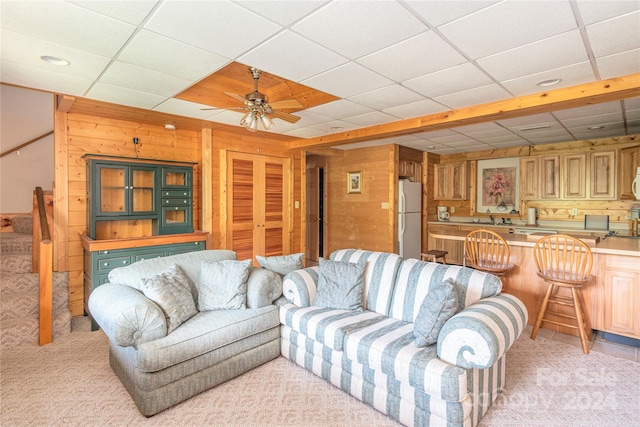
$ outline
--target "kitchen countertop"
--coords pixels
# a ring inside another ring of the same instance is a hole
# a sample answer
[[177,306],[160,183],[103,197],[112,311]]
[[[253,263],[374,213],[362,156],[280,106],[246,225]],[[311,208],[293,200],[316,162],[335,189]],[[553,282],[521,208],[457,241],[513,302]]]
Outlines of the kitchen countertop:
[[[595,253],[640,257],[640,238],[632,238],[610,237],[606,239],[602,239],[594,246],[590,246],[591,251]],[[484,227],[490,227],[504,238],[510,245],[526,247],[534,247],[536,241],[528,239],[527,235],[509,233],[509,228],[514,228],[519,226],[493,225],[487,224],[444,222],[435,221],[428,224],[437,225],[476,225]],[[428,232],[433,238],[464,241],[468,232],[460,230],[451,230],[446,233]],[[600,231],[596,232],[589,230],[575,228],[573,229],[563,229],[562,232],[579,237],[586,234],[600,236],[606,234],[606,231]],[[522,228],[558,229],[556,228],[542,226],[520,226]]]

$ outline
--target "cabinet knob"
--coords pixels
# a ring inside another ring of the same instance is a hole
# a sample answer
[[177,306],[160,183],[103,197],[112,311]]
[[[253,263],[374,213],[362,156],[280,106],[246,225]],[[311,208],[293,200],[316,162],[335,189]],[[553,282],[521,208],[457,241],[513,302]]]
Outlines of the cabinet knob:
[[104,262],[103,264],[105,267],[109,265],[109,263],[108,262]]
[[180,208],[176,207],[173,209],[177,210]]
[[127,264],[127,261],[125,260],[122,261],[123,264]]

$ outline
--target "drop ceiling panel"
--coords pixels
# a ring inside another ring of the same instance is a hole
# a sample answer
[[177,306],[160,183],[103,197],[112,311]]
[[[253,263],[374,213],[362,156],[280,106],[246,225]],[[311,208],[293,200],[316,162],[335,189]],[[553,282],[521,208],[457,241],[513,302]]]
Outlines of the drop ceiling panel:
[[579,63],[560,68],[552,69],[518,78],[501,82],[499,83],[515,96],[520,96],[539,93],[542,87],[537,86],[537,83],[548,80],[557,79],[561,80],[558,84],[553,86],[553,89],[558,89],[586,83],[593,81],[595,77],[592,65],[589,61]]
[[407,1],[408,6],[416,12],[431,25],[436,27],[477,11],[493,4],[498,3],[498,1],[452,1],[448,0],[442,1]]
[[635,49],[633,50],[609,56],[598,58],[596,60],[597,66],[600,74],[600,78],[604,79],[608,79],[626,75],[638,73],[640,69],[640,49]]
[[46,7],[40,2],[26,1],[22,2],[11,2],[11,7],[2,7],[2,28],[40,39],[103,56],[113,56],[134,32],[135,26],[99,14],[66,2],[46,2]]
[[447,107],[429,99],[419,101],[389,108],[383,110],[385,113],[404,119],[427,115],[444,111],[448,109]]
[[424,100],[424,97],[398,84],[393,84],[395,85],[386,86],[382,88],[351,97],[350,100],[360,104],[366,105],[378,110],[380,110],[418,101]]
[[83,0],[81,1],[68,1],[75,5],[134,25],[140,24],[159,2],[155,0],[138,0],[129,2],[117,1],[91,1]]
[[291,31],[285,31],[264,43],[239,59],[241,63],[249,64],[260,69],[268,70],[272,73],[284,78],[296,81],[300,81],[334,68],[347,62],[346,58]]
[[145,26],[147,29],[228,58],[235,58],[279,31],[282,27],[235,4],[221,1],[207,2],[203,1],[189,2],[187,8],[183,1],[167,1],[161,5]]
[[481,104],[511,98],[511,95],[505,90],[497,84],[492,84],[484,86],[478,87],[459,92],[441,96],[434,98],[436,101],[453,109],[463,108],[463,107],[467,106],[466,100],[472,97],[479,100]]
[[392,116],[379,111],[375,111],[370,113],[366,113],[361,115],[345,118],[345,120],[351,123],[358,125],[359,127],[372,126],[378,124],[389,123],[397,120],[397,117]]
[[293,26],[292,29],[307,38],[315,40],[322,45],[350,59],[355,59],[391,45],[429,29],[399,3],[386,1],[378,2],[339,1],[333,2],[317,11]]
[[[573,30],[556,36],[477,60],[478,64],[496,79],[500,81],[508,80],[542,72],[546,70],[564,67],[589,60],[579,30]],[[555,53],[551,56],[549,52]]]
[[470,62],[462,64],[437,72],[406,81],[403,84],[407,87],[416,91],[428,97],[434,98],[440,96],[457,92],[492,83],[491,79]]
[[392,84],[392,81],[355,63],[351,62],[319,75],[303,81],[302,83],[309,86],[342,98],[346,98],[383,87]]
[[142,67],[117,61],[111,65],[100,80],[103,83],[117,86],[151,94],[161,95],[166,97],[175,95],[184,87],[193,82],[147,68]]
[[235,1],[238,5],[251,10],[262,16],[271,20],[283,26],[289,26],[320,7],[330,2],[327,1],[314,1],[310,0],[300,1],[249,1],[243,0],[241,1]]
[[[96,55],[80,50],[71,48],[21,34],[4,30],[0,31],[2,54],[2,59],[13,63],[41,69],[44,71],[92,80],[98,78],[110,61],[107,57]],[[56,66],[39,58],[43,55],[54,56],[67,59],[71,64],[67,66]],[[34,51],[40,53],[34,55]]]
[[84,79],[64,74],[60,74],[40,68],[31,67],[14,63],[2,61],[0,64],[2,81],[4,83],[27,87],[40,90],[57,92],[77,96],[85,96],[86,92],[92,83],[92,80]]
[[123,105],[146,109],[151,109],[164,101],[166,97],[139,91],[124,87],[116,86],[104,83],[96,83],[88,93],[91,98],[107,102],[116,102]]
[[[133,40],[124,48],[119,57],[120,61],[140,66],[154,70],[160,70],[164,73],[191,81],[197,81],[210,74],[212,69],[217,69],[229,62],[227,58],[196,47],[190,46],[183,43],[149,31],[144,30],[139,32]],[[186,68],[185,64],[190,64]]]
[[[359,59],[357,62],[372,70],[377,72],[392,80],[399,82],[434,72],[460,64],[467,61],[465,57],[448,44],[433,31],[428,31]],[[407,52],[412,52],[408,56]]]
[[560,34],[570,30],[576,28],[576,22],[569,3],[565,1],[544,2],[542,8],[540,3],[533,1],[505,1],[491,6],[440,27],[440,31],[452,42],[474,59],[480,58]]
[[598,58],[637,49],[640,47],[640,10],[629,14],[591,25],[586,28],[589,39],[594,55]]
[[353,102],[349,100],[343,99],[331,102],[308,109],[307,111],[336,119],[340,117],[350,117],[374,111],[372,108]]
[[609,19],[613,17],[623,15],[640,9],[640,2],[636,1],[620,0],[599,1],[585,0],[578,0],[577,3],[582,19],[585,25],[593,24],[593,23]]

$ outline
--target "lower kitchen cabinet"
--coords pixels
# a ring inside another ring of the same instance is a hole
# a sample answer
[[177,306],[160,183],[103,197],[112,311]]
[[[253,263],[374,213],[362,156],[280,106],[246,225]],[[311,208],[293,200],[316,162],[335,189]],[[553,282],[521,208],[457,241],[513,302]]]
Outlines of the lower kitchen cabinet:
[[[206,250],[206,233],[196,233],[192,235],[180,235],[168,236],[163,239],[159,237],[149,241],[148,245],[140,246],[140,239],[124,239],[120,242],[116,241],[99,241],[83,236],[82,240],[84,251],[84,305],[85,313],[90,316],[88,308],[88,302],[91,292],[99,286],[108,282],[108,275],[111,270],[118,267],[123,267],[142,260],[190,252]],[[91,318],[92,330],[98,330],[98,325]],[[175,243],[169,243],[170,239],[179,240]],[[113,248],[119,244],[121,247]],[[183,240],[192,240],[186,242]]]
[[629,337],[640,339],[640,294],[640,268],[637,258],[609,256],[603,266],[603,273],[600,279],[603,295],[602,295],[604,322],[604,331]]

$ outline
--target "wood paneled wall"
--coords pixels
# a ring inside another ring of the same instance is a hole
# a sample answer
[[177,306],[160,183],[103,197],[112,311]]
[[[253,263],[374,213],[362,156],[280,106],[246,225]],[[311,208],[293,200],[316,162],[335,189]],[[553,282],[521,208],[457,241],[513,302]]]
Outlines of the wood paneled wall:
[[[55,190],[68,196],[57,199],[56,215],[65,215],[59,246],[67,262],[61,266],[60,271],[69,271],[69,309],[73,315],[81,315],[83,311],[83,254],[79,236],[86,230],[86,166],[82,156],[89,153],[124,157],[182,161],[197,163],[194,168],[194,229],[209,231],[211,235],[208,244],[208,249],[224,248],[223,234],[224,230],[223,213],[220,208],[226,195],[221,179],[221,154],[229,150],[275,156],[292,157],[292,152],[288,148],[288,139],[259,132],[254,134],[237,127],[196,130],[167,130],[159,126],[82,114],[64,113],[64,132],[55,132],[66,137],[61,141],[57,141],[56,174]],[[292,247],[300,253],[303,245],[301,234],[302,221],[300,215],[295,215]],[[301,200],[300,183],[295,186],[294,200]],[[207,216],[203,219],[203,193],[212,199],[204,203]],[[299,154],[295,162],[299,177],[301,164]],[[203,139],[208,158],[203,162]],[[202,175],[202,164],[205,163],[207,176]],[[137,146],[132,143],[135,136],[140,140]]]
[[[386,145],[368,148],[347,150],[343,156],[326,157],[325,175],[327,192],[325,196],[325,208],[327,225],[327,246],[325,256],[338,249],[345,248],[360,248],[377,251],[394,252],[395,239],[394,234],[397,198],[394,158],[397,158],[397,145]],[[355,171],[362,171],[362,191],[358,194],[347,194],[347,173]],[[388,209],[382,207],[382,203],[389,203]]]

